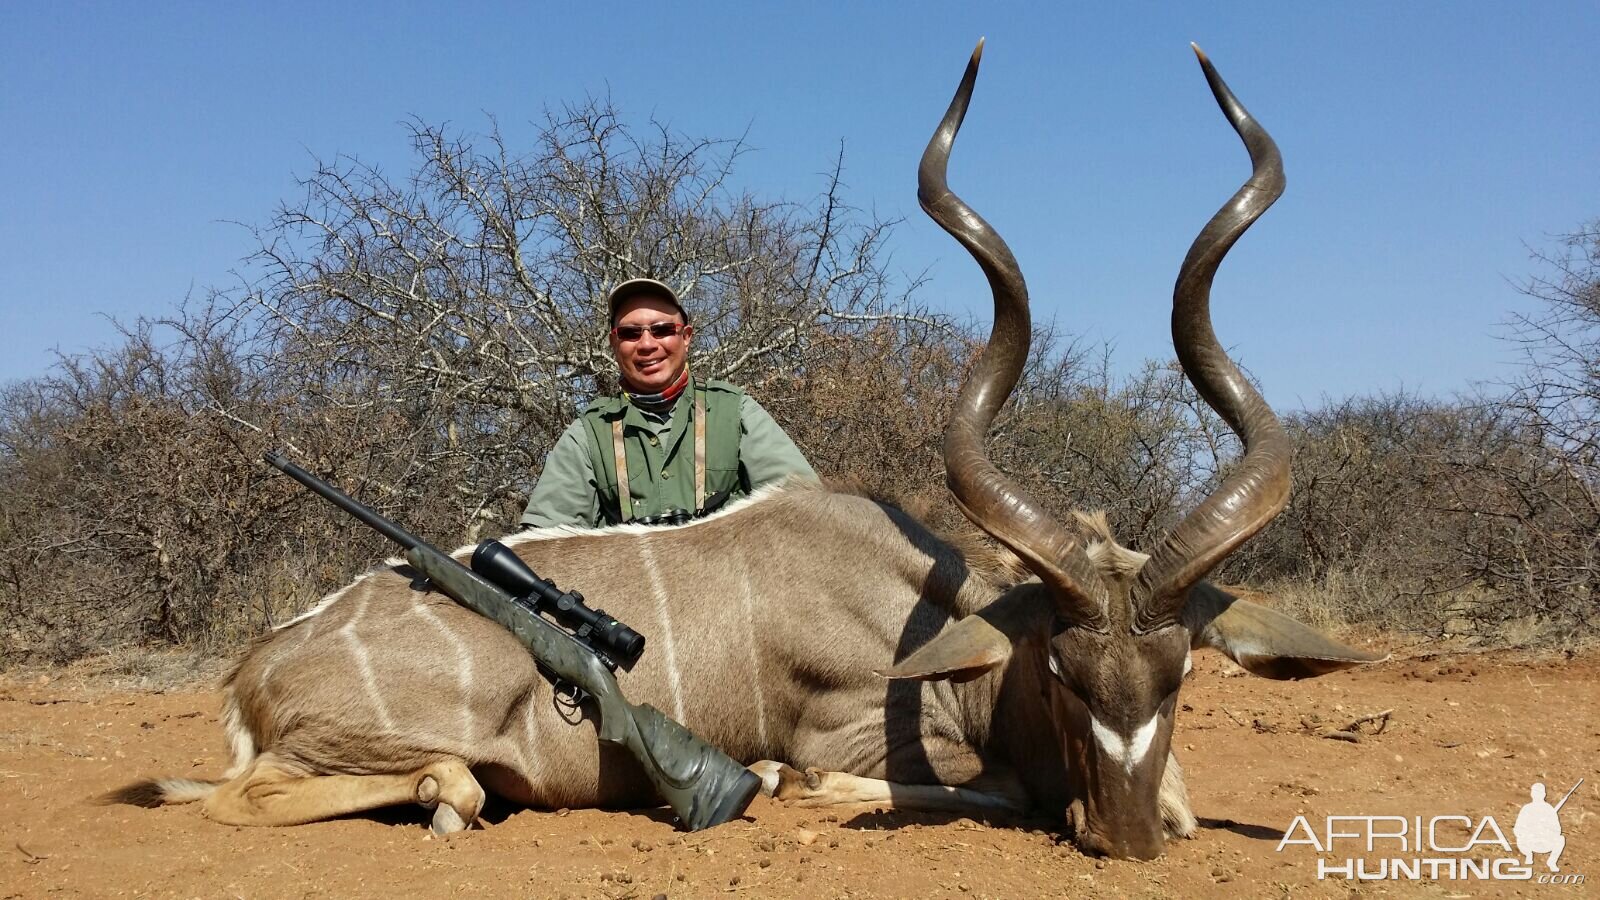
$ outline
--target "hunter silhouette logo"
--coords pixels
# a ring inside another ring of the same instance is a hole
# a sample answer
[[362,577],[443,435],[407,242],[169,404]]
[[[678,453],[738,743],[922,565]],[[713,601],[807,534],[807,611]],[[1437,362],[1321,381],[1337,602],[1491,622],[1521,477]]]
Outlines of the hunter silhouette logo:
[[[1329,815],[1320,831],[1304,815],[1296,816],[1277,847],[1278,853],[1295,844],[1315,849],[1318,879],[1337,878],[1356,881],[1407,880],[1466,881],[1511,880],[1560,885],[1586,884],[1584,873],[1562,872],[1558,863],[1567,845],[1559,814],[1585,780],[1579,779],[1554,806],[1548,802],[1545,783],[1534,783],[1529,790],[1530,801],[1520,807],[1509,838],[1495,817],[1454,814],[1409,817],[1394,815]],[[1544,857],[1542,868],[1536,864],[1535,857]]]
[[1580,779],[1556,805],[1552,806],[1545,801],[1546,789],[1543,783],[1534,783],[1530,789],[1531,801],[1521,808],[1513,829],[1517,850],[1524,854],[1524,863],[1531,866],[1534,854],[1548,854],[1546,864],[1550,872],[1560,872],[1557,862],[1566,844],[1559,818],[1559,812],[1584,780]]

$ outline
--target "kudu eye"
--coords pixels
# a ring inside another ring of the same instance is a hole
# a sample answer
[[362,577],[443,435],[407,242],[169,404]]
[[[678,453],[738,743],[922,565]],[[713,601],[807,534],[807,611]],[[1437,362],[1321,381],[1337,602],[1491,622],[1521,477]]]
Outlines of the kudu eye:
[[1054,652],[1049,652],[1047,656],[1048,667],[1052,674],[1059,680],[1065,680],[1061,667]]

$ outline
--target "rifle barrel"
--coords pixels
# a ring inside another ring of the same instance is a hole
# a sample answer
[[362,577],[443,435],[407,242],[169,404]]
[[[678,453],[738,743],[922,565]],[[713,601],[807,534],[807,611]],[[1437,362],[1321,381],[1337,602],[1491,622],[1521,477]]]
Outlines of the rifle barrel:
[[1584,779],[1580,778],[1578,782],[1570,789],[1558,804],[1554,808],[1558,813],[1575,791],[1584,783]]
[[421,540],[395,523],[355,500],[339,489],[323,481],[289,460],[276,450],[264,453],[265,461],[391,540],[410,550],[422,544]]

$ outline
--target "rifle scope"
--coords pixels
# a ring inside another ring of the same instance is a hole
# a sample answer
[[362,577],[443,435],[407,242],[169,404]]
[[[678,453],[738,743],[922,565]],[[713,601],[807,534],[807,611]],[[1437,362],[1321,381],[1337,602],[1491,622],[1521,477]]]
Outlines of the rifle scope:
[[584,640],[592,639],[601,646],[602,652],[630,671],[644,650],[645,637],[599,609],[588,608],[581,594],[575,591],[563,592],[554,584],[540,577],[508,547],[496,540],[488,539],[479,543],[471,558],[471,569],[517,598],[527,600],[537,609],[546,611],[562,625]]

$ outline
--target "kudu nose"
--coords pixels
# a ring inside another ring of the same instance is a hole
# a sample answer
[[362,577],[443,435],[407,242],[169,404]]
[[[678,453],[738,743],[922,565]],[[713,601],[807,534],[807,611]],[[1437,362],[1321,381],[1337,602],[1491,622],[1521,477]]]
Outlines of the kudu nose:
[[[1076,841],[1085,852],[1118,859],[1150,860],[1159,857],[1165,850],[1165,829],[1155,808],[1155,797],[1139,797],[1136,793],[1113,790],[1090,794],[1076,819],[1080,824]],[[1140,811],[1149,808],[1154,816],[1143,816]]]
[[1119,859],[1146,861],[1157,858],[1164,852],[1165,838],[1159,830],[1153,835],[1140,831],[1135,834],[1116,833],[1113,837],[1092,829],[1078,833],[1075,840],[1080,850],[1090,855]]

